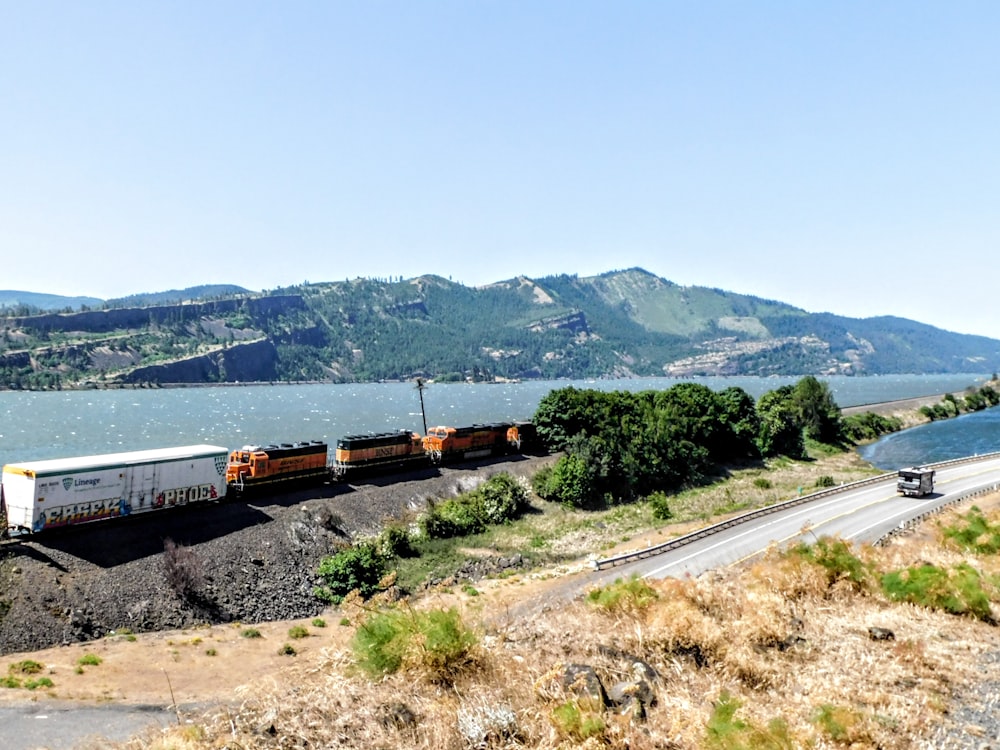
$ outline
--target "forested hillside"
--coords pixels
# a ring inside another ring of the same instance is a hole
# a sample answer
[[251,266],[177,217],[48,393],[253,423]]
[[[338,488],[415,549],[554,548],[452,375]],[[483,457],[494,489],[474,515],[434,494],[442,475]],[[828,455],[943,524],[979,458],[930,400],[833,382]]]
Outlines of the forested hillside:
[[563,275],[534,280],[521,277],[473,289],[435,276],[312,283],[258,294],[227,285],[139,295],[73,312],[45,312],[22,308],[0,321],[0,388],[39,388],[261,381],[368,381],[425,378],[452,380],[718,375],[804,375],[960,372],[991,372],[1000,369],[1000,340],[950,333],[917,322],[895,318],[851,319],[824,313],[814,314],[782,303],[701,287],[682,287],[638,268],[587,278]]

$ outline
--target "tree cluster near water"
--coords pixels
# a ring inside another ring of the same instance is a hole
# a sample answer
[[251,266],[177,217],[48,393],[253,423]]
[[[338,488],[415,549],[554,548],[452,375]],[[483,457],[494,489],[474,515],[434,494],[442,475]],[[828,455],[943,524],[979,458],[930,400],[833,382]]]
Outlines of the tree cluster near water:
[[[939,403],[932,405],[920,406],[919,413],[930,421],[955,417],[964,412],[979,411],[1000,404],[1000,394],[990,385],[985,385],[977,389],[972,387],[966,391],[963,397],[958,398],[953,394],[945,394]],[[997,380],[995,374],[993,380]]]
[[569,387],[552,391],[541,400],[533,420],[548,450],[564,453],[549,471],[539,472],[533,486],[541,498],[586,508],[608,501],[625,503],[661,491],[670,491],[696,483],[720,466],[781,455],[796,459],[806,458],[806,439],[834,445],[843,439],[840,410],[827,384],[809,375],[792,385],[786,385],[762,395],[756,402],[744,389],[733,386],[717,392],[699,383],[683,382],[661,391],[611,392]]

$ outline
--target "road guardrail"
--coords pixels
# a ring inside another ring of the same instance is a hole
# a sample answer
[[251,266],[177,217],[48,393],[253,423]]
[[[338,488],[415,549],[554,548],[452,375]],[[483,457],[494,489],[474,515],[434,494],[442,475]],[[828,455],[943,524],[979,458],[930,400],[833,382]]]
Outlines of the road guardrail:
[[[638,550],[607,558],[592,560],[591,565],[593,569],[598,571],[661,554],[668,551],[680,548],[699,540],[746,522],[818,500],[828,496],[852,490],[864,486],[895,480],[898,476],[897,472],[890,472],[808,494],[760,508],[686,534],[662,543]],[[960,458],[923,465],[927,467],[936,469],[954,465],[992,459],[1000,457],[1000,452],[991,453]]]

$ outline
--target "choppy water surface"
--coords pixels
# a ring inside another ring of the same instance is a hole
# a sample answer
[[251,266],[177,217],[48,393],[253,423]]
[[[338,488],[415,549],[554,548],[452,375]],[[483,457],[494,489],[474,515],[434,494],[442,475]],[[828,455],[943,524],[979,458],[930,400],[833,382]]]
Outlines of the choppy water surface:
[[[244,444],[314,440],[334,441],[347,434],[403,429],[423,431],[419,395],[412,383],[382,384],[239,386],[142,390],[30,392],[0,392],[0,463],[154,448],[199,443],[236,447]],[[601,381],[538,381],[504,384],[432,384],[423,392],[428,426],[531,418],[540,399],[552,389],[568,386],[606,390],[666,389],[680,382],[671,378]],[[936,376],[825,377],[841,407],[962,390],[985,381],[985,374]],[[755,397],[799,378],[734,378],[694,378],[714,390],[737,385]],[[976,414],[950,422],[966,424]],[[931,459],[919,458],[901,463],[917,463]]]
[[962,415],[957,418],[927,423],[899,433],[892,434],[859,449],[859,454],[875,466],[886,470],[1000,451],[1000,406],[986,410]]

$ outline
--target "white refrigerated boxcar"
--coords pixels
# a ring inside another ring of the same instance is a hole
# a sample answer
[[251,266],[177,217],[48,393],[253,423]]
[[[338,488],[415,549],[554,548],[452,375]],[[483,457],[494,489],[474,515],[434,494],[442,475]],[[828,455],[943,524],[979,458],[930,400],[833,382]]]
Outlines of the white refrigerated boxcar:
[[36,532],[51,528],[102,520],[223,497],[226,492],[225,474],[228,456],[227,448],[209,445],[193,445],[179,447],[29,462],[4,465],[2,473],[2,490],[9,528]]

